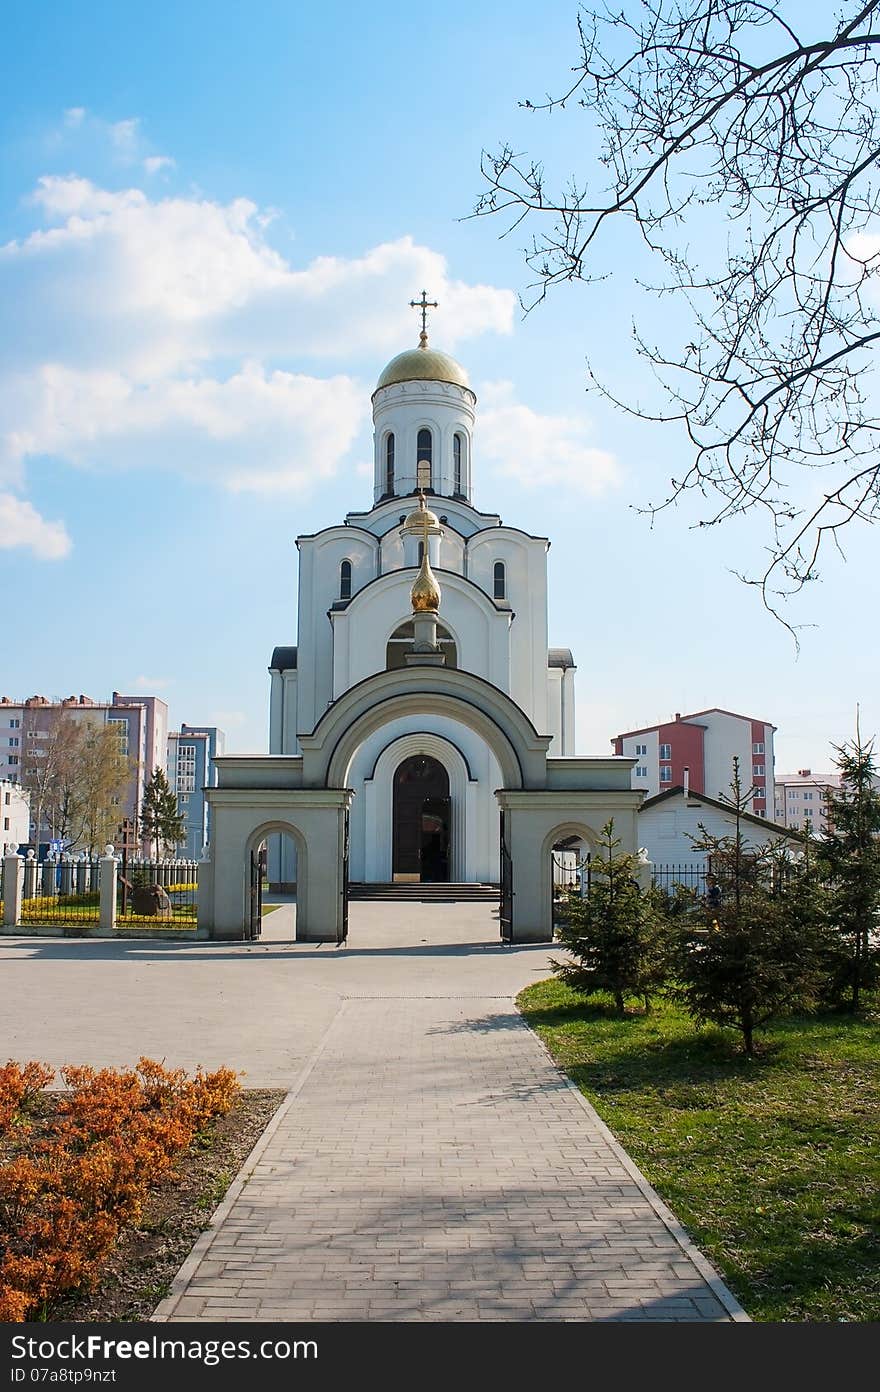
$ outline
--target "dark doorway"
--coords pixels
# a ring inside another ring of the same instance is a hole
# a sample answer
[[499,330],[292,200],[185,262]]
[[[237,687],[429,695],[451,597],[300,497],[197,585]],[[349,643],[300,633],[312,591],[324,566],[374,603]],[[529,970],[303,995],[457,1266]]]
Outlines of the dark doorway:
[[450,879],[451,808],[448,773],[440,762],[427,755],[415,755],[403,761],[395,772],[393,798],[393,876],[395,880],[446,882]]

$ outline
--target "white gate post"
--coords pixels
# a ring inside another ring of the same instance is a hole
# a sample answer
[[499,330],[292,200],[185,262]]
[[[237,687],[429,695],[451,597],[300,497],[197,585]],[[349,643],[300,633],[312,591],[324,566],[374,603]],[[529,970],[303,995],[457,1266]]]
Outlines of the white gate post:
[[4,854],[3,873],[3,927],[19,926],[22,907],[24,864],[23,859],[12,849],[7,849]]
[[636,872],[636,878],[642,893],[646,892],[652,887],[654,867],[648,856],[647,849],[641,846],[638,850],[638,856]]
[[198,934],[207,936],[214,931],[214,869],[210,844],[206,843],[203,848],[202,857],[196,868],[197,889],[196,894],[196,921]]
[[113,846],[108,844],[105,848],[105,854],[100,860],[100,932],[110,934],[115,930],[117,905],[117,862],[113,854]]

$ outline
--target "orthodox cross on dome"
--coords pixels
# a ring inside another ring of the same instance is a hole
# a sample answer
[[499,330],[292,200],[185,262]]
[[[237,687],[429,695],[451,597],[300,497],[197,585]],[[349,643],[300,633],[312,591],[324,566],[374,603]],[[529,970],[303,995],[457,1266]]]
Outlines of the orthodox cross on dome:
[[425,493],[420,489],[419,496],[419,521],[422,525],[423,535],[424,555],[427,555],[430,519],[430,515],[426,503]]
[[421,294],[421,299],[418,301],[414,300],[410,301],[410,306],[421,310],[422,322],[422,326],[420,336],[420,347],[427,347],[427,338],[426,323],[427,309],[439,307],[437,302],[428,302],[426,292],[423,288]]

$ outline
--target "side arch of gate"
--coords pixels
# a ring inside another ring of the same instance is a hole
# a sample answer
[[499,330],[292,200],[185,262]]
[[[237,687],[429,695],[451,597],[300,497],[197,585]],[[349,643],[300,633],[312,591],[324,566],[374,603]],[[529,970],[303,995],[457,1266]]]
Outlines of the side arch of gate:
[[300,828],[290,821],[279,819],[274,819],[257,827],[247,838],[244,853],[244,870],[247,886],[245,909],[246,936],[252,938],[260,937],[261,920],[256,916],[262,913],[262,866],[260,854],[261,845],[273,834],[288,835],[296,846],[297,860],[296,910],[298,937],[300,922],[306,924],[308,920],[309,869],[308,864],[308,843]]
[[[548,925],[552,934],[564,911],[564,905],[568,891],[580,889],[583,875],[588,875],[599,839],[597,831],[585,823],[566,820],[545,835],[541,856],[542,876],[542,898],[547,907]],[[576,841],[575,847],[560,849],[561,843]]]
[[206,894],[199,901],[200,925],[212,939],[240,939],[249,935],[251,920],[250,895],[251,859],[264,839],[278,833],[290,836],[297,851],[298,873],[296,939],[339,943],[344,937],[345,924],[346,834],[347,814],[353,795],[349,789],[328,790],[234,786],[221,787],[209,790],[213,829],[210,871],[206,877]]

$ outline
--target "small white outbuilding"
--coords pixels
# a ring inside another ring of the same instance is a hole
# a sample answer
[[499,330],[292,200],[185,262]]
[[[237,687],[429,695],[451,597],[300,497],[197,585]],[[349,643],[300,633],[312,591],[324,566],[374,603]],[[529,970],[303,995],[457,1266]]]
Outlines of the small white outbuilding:
[[[638,839],[656,870],[665,867],[688,867],[695,872],[705,870],[707,851],[695,849],[694,840],[700,839],[703,827],[710,836],[720,838],[735,835],[735,814],[733,808],[720,800],[676,786],[644,801],[640,809],[638,819]],[[802,850],[803,839],[799,834],[758,815],[744,813],[741,818],[743,835],[749,846],[756,849],[778,841],[792,851]]]

